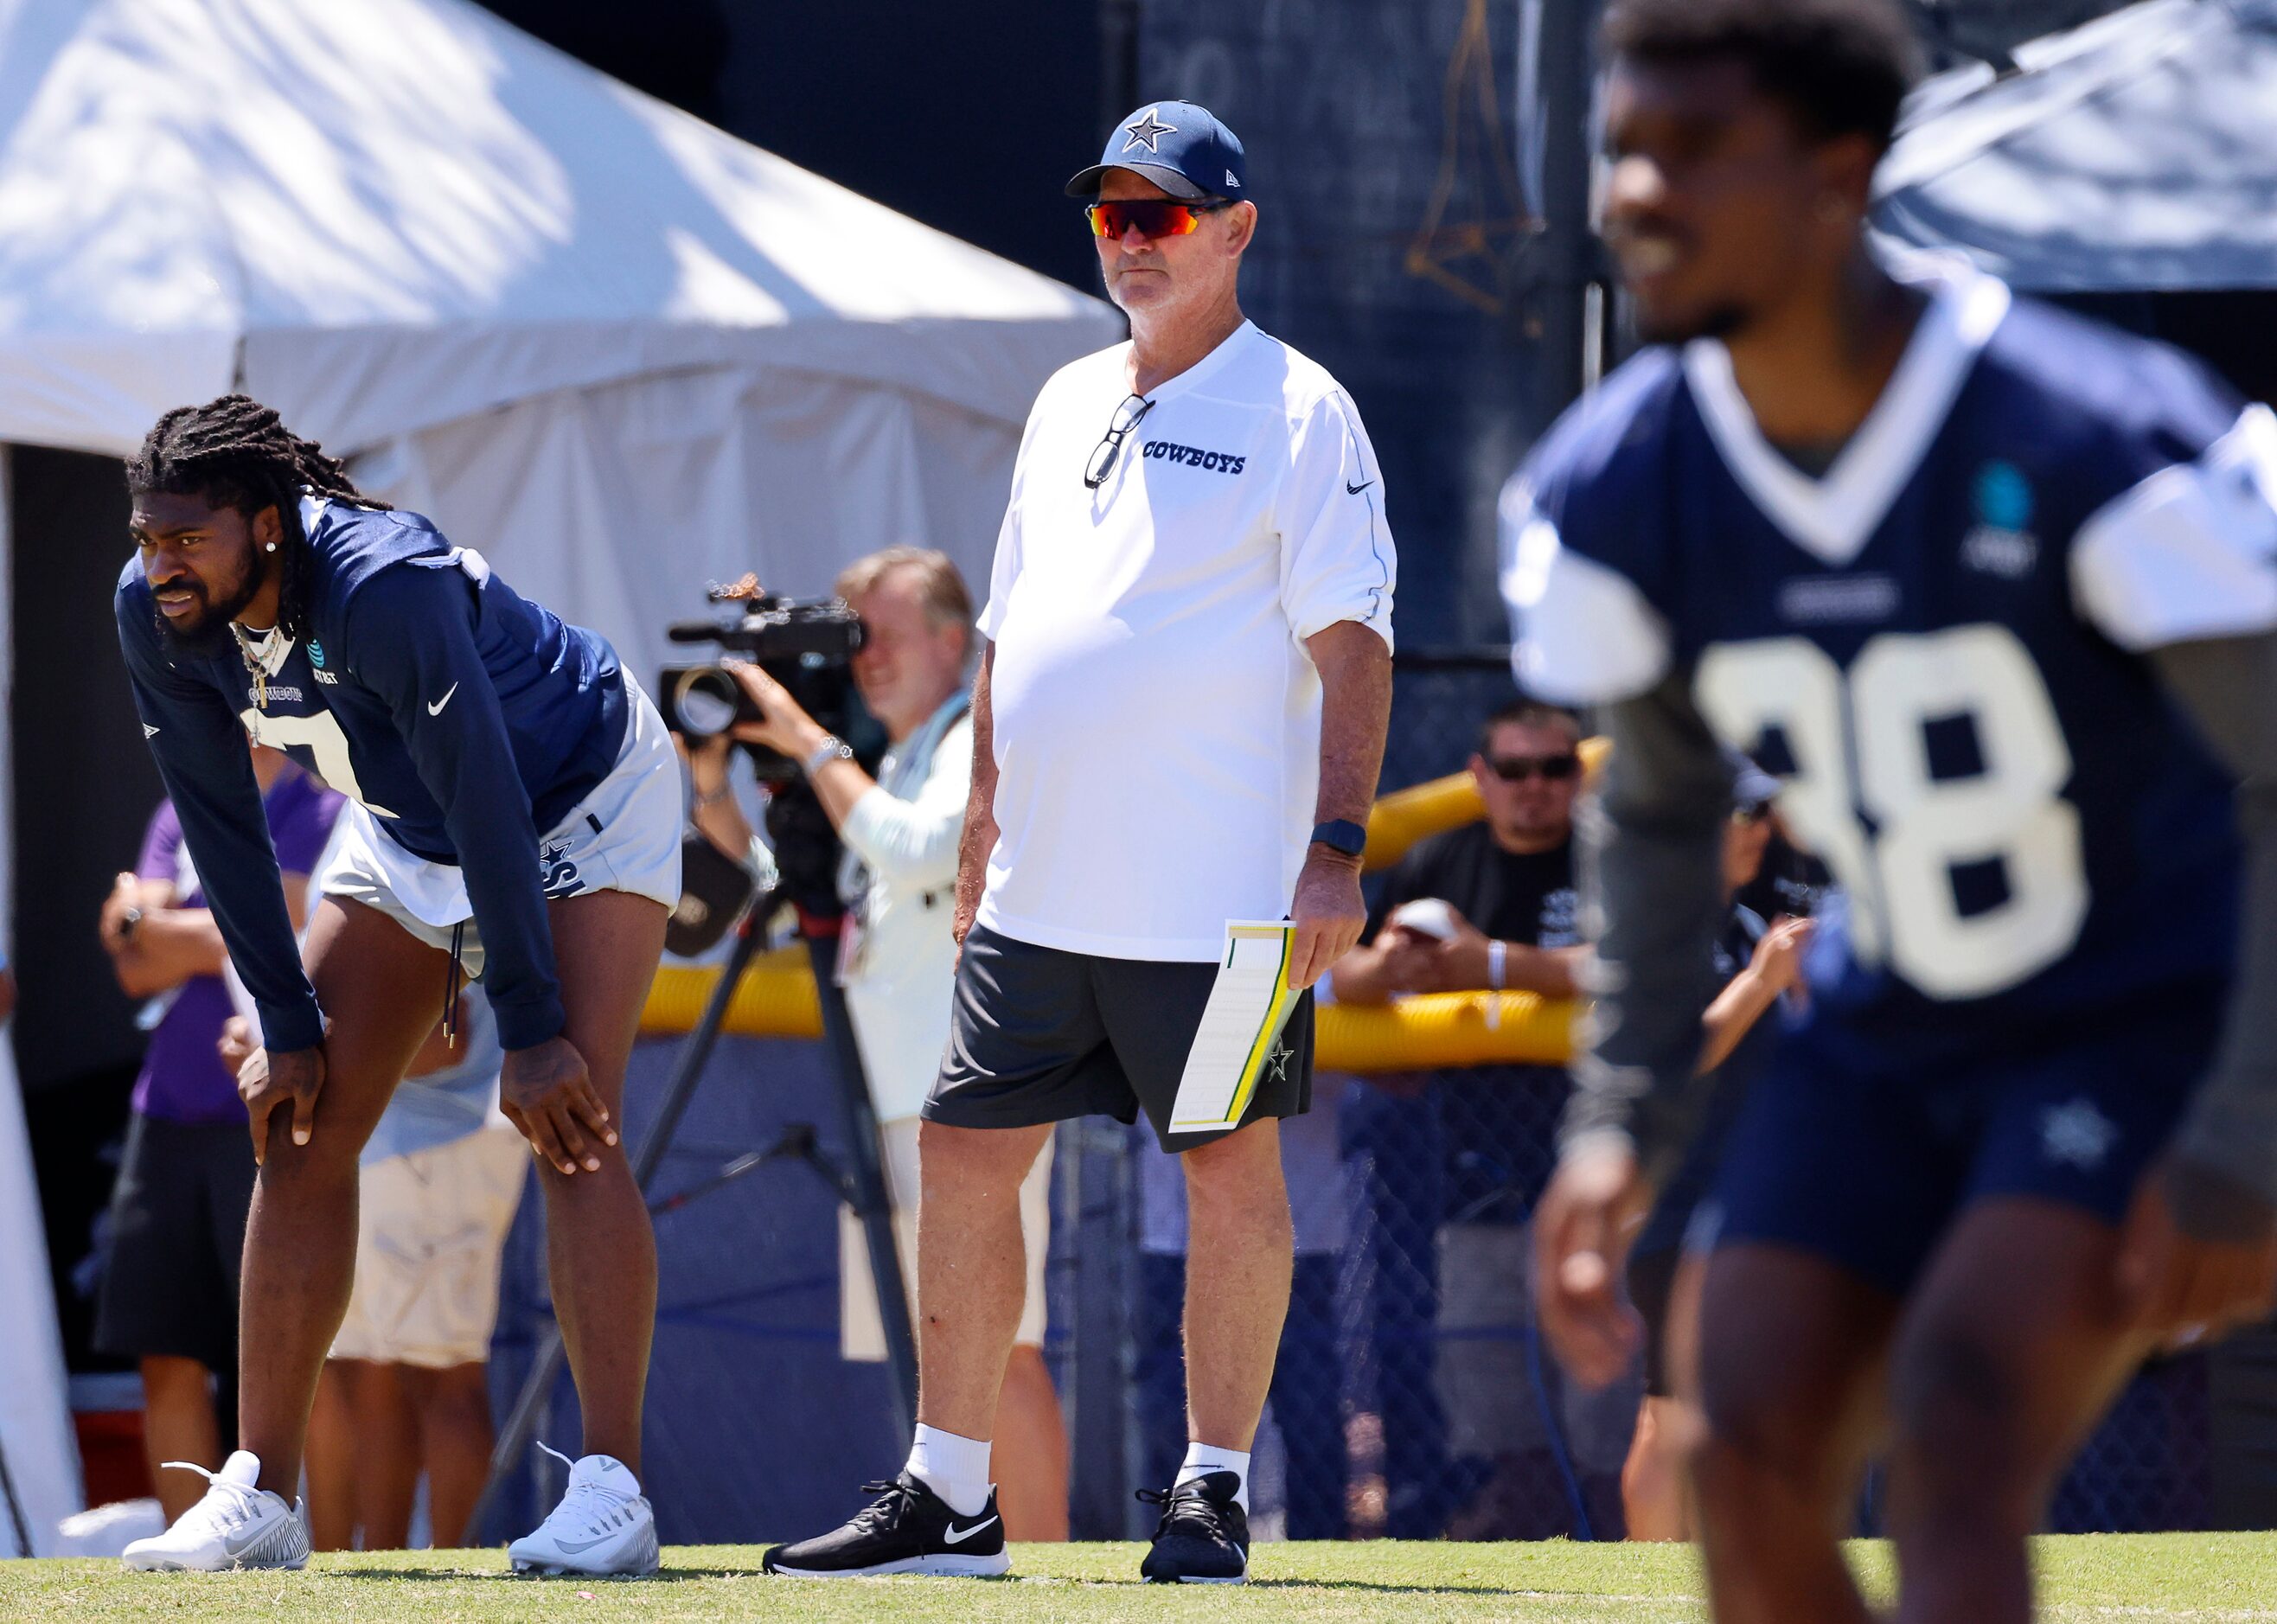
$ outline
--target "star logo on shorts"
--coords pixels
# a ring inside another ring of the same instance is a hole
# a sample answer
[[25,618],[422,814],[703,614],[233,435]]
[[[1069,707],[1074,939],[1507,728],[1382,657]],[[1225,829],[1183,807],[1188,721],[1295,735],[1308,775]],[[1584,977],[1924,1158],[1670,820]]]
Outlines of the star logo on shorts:
[[1127,153],[1134,148],[1143,146],[1151,153],[1159,153],[1158,141],[1162,134],[1176,133],[1177,127],[1161,121],[1157,117],[1156,109],[1150,107],[1132,124],[1124,127],[1129,137],[1123,150]]
[[1286,1082],[1289,1065],[1294,1057],[1294,1051],[1286,1042],[1276,1040],[1274,1047],[1267,1057],[1266,1066],[1276,1082]]
[[575,895],[584,888],[577,863],[570,858],[572,842],[567,838],[559,840],[541,840],[538,854],[542,891],[551,900]]
[[2040,1125],[2041,1146],[2044,1156],[2051,1163],[2069,1164],[2087,1172],[2100,1167],[2119,1136],[2119,1129],[2088,1099],[2080,1096],[2065,1103],[2048,1107],[2042,1114]]

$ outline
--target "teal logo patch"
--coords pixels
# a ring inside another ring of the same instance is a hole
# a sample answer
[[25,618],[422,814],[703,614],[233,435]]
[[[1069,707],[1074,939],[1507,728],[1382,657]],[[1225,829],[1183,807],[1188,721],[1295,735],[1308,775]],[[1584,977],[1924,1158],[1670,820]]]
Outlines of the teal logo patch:
[[2034,576],[2038,560],[2038,542],[2029,528],[2035,503],[2031,485],[2021,469],[2009,461],[1996,460],[1983,464],[1972,486],[1976,522],[1962,540],[1959,559],[1964,566],[1981,574],[2014,583]]
[[2009,461],[1996,460],[1986,462],[1978,472],[1974,488],[1975,504],[1980,523],[2000,530],[2021,531],[2028,529],[2035,503],[2030,485],[2022,470]]
[[325,653],[320,643],[312,640],[307,645],[307,651],[309,660],[314,667],[320,669],[324,668],[326,663]]

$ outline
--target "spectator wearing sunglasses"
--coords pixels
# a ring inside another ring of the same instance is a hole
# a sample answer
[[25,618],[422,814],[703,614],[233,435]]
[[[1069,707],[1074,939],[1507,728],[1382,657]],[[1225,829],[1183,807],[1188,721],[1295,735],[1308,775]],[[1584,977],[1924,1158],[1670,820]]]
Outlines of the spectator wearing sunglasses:
[[[1381,1004],[1398,995],[1424,991],[1520,990],[1559,997],[1572,995],[1582,949],[1577,945],[1572,843],[1573,801],[1580,781],[1578,723],[1566,712],[1520,699],[1502,706],[1484,724],[1468,767],[1486,804],[1485,819],[1422,842],[1390,871],[1363,941],[1332,972],[1336,998],[1345,1004]],[[1446,905],[1426,910],[1409,906],[1427,898]]]
[[[1570,1507],[1560,1494],[1545,1414],[1556,1407],[1596,1525],[1611,1526],[1634,1393],[1602,1403],[1534,1389],[1522,1361],[1524,1223],[1555,1162],[1555,1127],[1571,1086],[1561,1067],[1496,1065],[1375,1079],[1386,1086],[1348,1108],[1348,1146],[1371,1171],[1364,1186],[1379,1254],[1375,1337],[1384,1371],[1387,1487],[1395,1504],[1420,1508],[1400,1531],[1408,1536],[1536,1537],[1572,1532]],[[1468,766],[1486,806],[1483,820],[1422,841],[1387,874],[1365,942],[1332,972],[1338,1002],[1376,1005],[1413,992],[1508,989],[1569,996],[1580,958],[1573,850],[1573,804],[1580,783],[1580,725],[1568,712],[1516,698],[1485,719]]]
[[1179,1156],[1195,1240],[1184,1283],[1189,1449],[1173,1481],[1147,1491],[1164,1510],[1141,1574],[1151,1580],[1234,1582],[1246,1575],[1247,1468],[1290,1290],[1293,1244],[1277,1125],[1309,1106],[1312,1010],[1305,996],[1278,1031],[1259,1031],[1260,1072],[1207,1129],[1173,1132],[1172,1108],[1235,921],[1293,921],[1288,984],[1305,990],[1354,943],[1365,921],[1358,868],[1389,715],[1394,557],[1379,469],[1351,399],[1324,370],[1243,317],[1238,271],[1259,225],[1240,141],[1203,107],[1161,101],[1132,113],[1066,190],[1084,201],[1107,293],[1130,318],[1131,340],[1070,363],[1043,386],[1023,437],[979,628],[986,640],[973,698],[974,770],[959,867],[954,934],[961,945],[949,1040],[921,1132],[920,1419],[906,1471],[842,1529],[767,1553],[768,1570],[834,1578],[880,1572],[1001,1574],[1009,1563],[987,1471],[1003,1361],[1021,1303],[1019,1185],[1059,1119],[1146,1114],[1163,1149]]

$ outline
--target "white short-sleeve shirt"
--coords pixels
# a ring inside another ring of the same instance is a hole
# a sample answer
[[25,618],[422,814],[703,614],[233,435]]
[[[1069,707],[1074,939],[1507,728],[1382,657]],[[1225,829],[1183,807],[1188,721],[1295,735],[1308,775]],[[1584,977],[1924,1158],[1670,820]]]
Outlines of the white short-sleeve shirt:
[[1390,643],[1396,564],[1377,463],[1352,403],[1325,370],[1246,323],[1198,364],[1161,386],[1098,491],[1085,487],[1085,470],[1128,392],[1126,344],[1073,362],[1045,385],[1026,425],[979,629],[995,644],[991,690],[998,837],[978,922],[1014,940],[1099,956],[1159,961],[1214,961],[1228,919],[1284,918],[1314,820],[1322,692],[1303,639],[1344,620],[1364,623]]

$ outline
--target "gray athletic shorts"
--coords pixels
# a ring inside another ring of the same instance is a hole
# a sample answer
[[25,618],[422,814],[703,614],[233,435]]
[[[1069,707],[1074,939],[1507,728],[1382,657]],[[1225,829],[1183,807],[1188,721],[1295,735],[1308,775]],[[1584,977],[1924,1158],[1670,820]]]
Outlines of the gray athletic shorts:
[[1030,1126],[1095,1114],[1133,1123],[1143,1108],[1165,1151],[1183,1153],[1260,1119],[1301,1115],[1309,1108],[1313,1057],[1313,999],[1307,991],[1297,1004],[1235,1130],[1169,1133],[1172,1104],[1218,968],[1214,963],[1138,961],[1090,956],[1023,942],[977,926],[965,942],[956,980],[950,1033],[942,1067],[922,1115],[951,1125],[988,1128]]

